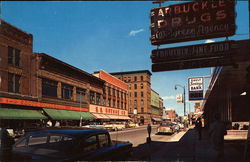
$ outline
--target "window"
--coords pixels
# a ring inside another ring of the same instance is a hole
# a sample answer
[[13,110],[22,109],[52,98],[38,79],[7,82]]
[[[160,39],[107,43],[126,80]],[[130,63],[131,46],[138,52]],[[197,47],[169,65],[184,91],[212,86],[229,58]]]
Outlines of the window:
[[143,76],[139,76],[141,77],[141,81],[143,81]]
[[92,151],[98,149],[98,144],[97,137],[96,136],[92,136],[88,138],[83,142],[83,146],[84,152],[87,152]]
[[42,95],[45,96],[53,97],[57,97],[57,88],[58,82],[43,78],[42,81]]
[[134,105],[136,108],[137,104],[137,100],[134,100]]
[[120,103],[121,102],[117,101],[117,108],[120,108]]
[[116,105],[116,101],[114,99],[113,101],[113,107],[117,106]]
[[110,97],[111,93],[111,89],[112,88],[108,87],[108,94]]
[[76,88],[76,100],[79,102],[86,102],[86,89],[78,88]]
[[104,147],[108,146],[109,144],[109,140],[107,139],[109,139],[107,135],[105,134],[99,134],[98,136],[99,140],[99,144],[101,148]]
[[20,79],[21,77],[22,76],[18,75],[12,73],[8,73],[8,91],[11,92],[16,93],[20,93]]
[[108,99],[108,106],[111,107],[111,99]]
[[103,94],[106,94],[106,86],[104,86],[103,89]]
[[144,113],[144,108],[142,106],[141,111],[141,113]]
[[29,146],[42,144],[46,144],[47,142],[47,136],[30,136],[29,139],[28,147]]
[[73,86],[67,84],[63,84],[62,82],[62,89],[61,87],[62,91],[62,98],[64,99],[68,99],[72,100],[73,98]]
[[142,98],[141,103],[141,105],[144,105],[144,100]]
[[128,82],[132,81],[131,80],[131,77],[128,77]]
[[143,89],[143,83],[141,83],[140,86],[141,89]]
[[141,93],[141,97],[144,97],[144,95],[142,91]]
[[106,106],[106,98],[103,98],[103,106]]
[[134,89],[137,89],[137,84],[134,84]]
[[129,112],[132,113],[132,108],[129,108]]
[[96,104],[99,105],[101,104],[100,99],[101,95],[98,93],[96,93]]
[[14,66],[19,67],[20,65],[20,50],[16,49],[12,47],[8,47],[8,63]]
[[134,97],[137,97],[137,92],[134,92]]
[[134,81],[137,81],[137,76],[134,76]]
[[114,98],[116,96],[115,92],[115,89],[113,89],[113,94]]
[[129,91],[130,97],[132,97],[132,93],[130,92]]
[[121,109],[124,109],[123,105],[124,106],[123,102],[122,101],[121,104]]
[[117,97],[120,98],[120,93],[117,89]]
[[90,102],[91,104],[95,104],[95,95],[93,91],[90,91]]
[[131,89],[131,84],[129,84],[129,89]]

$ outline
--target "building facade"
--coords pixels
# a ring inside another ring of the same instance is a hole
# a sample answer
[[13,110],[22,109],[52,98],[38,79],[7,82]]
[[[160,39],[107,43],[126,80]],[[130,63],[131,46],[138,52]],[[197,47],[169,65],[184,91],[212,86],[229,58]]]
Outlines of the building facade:
[[140,71],[133,71],[121,72],[109,73],[112,75],[123,81],[128,84],[128,98],[129,96],[128,105],[128,113],[131,118],[136,122],[142,124],[146,124],[151,123],[151,113],[152,115],[151,106],[151,77],[152,73],[147,70],[144,70]]
[[128,113],[128,85],[124,82],[106,72],[102,70],[99,71],[94,73],[93,75],[105,81],[105,84],[103,90],[103,94],[99,103],[90,103],[90,112],[95,116],[100,119],[108,120],[107,119],[115,121],[120,121],[129,120]]
[[160,97],[158,93],[152,89],[151,90],[151,119],[153,123],[157,123],[162,121],[162,113],[161,113],[162,111],[160,107]]

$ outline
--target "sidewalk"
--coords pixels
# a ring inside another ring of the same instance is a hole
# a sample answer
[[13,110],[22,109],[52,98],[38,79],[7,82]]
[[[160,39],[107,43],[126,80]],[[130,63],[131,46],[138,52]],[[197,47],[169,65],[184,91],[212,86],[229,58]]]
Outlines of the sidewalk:
[[[216,162],[216,154],[213,150],[210,144],[210,140],[206,129],[203,130],[202,135],[202,139],[198,141],[198,134],[195,129],[191,129],[181,132],[177,134],[172,138],[168,141],[153,141],[149,144],[145,144],[144,147],[147,150],[144,156],[140,156],[140,159],[136,160],[152,161],[183,162]],[[225,154],[224,162],[241,162],[243,157],[244,152],[245,140],[243,139],[236,140],[236,136],[232,139],[226,139],[224,146],[224,156]]]

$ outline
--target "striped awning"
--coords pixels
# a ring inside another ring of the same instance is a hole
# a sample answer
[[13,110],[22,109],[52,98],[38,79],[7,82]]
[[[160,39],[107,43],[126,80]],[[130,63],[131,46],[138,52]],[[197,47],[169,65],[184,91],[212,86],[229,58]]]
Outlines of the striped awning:
[[97,119],[110,119],[107,115],[100,113],[90,113]]
[[89,112],[75,111],[66,110],[54,109],[43,108],[43,109],[48,115],[49,116],[54,120],[80,120],[82,117],[82,120],[93,120],[94,118]]
[[23,109],[4,108],[0,108],[0,119],[17,119],[28,120],[32,120],[47,119],[47,117],[39,112],[40,111],[35,110]]

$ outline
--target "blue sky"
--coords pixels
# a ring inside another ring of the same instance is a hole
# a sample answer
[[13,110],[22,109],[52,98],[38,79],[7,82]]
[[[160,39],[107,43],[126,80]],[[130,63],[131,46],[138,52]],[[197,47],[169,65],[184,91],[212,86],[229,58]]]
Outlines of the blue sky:
[[[124,2],[118,1],[113,2],[109,1],[86,2],[82,1],[59,1],[51,2],[47,1],[43,2],[20,2],[16,1],[12,2],[3,1],[2,4],[2,18],[9,23],[29,33],[33,34],[34,42],[34,52],[43,52],[90,73],[102,69],[108,72],[133,71],[136,70],[151,70],[151,60],[150,58],[151,50],[157,48],[149,42],[150,32],[149,26],[150,24],[149,13],[151,8],[159,6],[149,1],[137,1],[139,2],[127,1]],[[160,94],[164,99],[164,106],[168,109],[175,109],[179,115],[183,115],[183,104],[177,104],[175,100],[175,94],[184,92],[182,88],[174,89],[175,84],[185,85],[187,90],[187,80],[189,77],[206,76],[210,75],[210,68],[202,68],[200,69],[184,70],[164,72],[157,72],[153,73],[151,82],[152,88]],[[232,40],[248,39],[248,1],[238,1],[236,9],[237,13],[236,23],[237,27],[236,35],[228,38]],[[161,46],[162,47],[169,47],[203,43],[206,40],[201,41],[180,43]],[[162,4],[164,5],[178,3],[173,1]],[[224,37],[219,39],[212,39],[215,41],[225,40]],[[191,102],[191,111],[193,111],[194,102]]]

